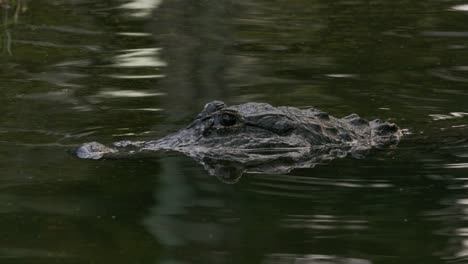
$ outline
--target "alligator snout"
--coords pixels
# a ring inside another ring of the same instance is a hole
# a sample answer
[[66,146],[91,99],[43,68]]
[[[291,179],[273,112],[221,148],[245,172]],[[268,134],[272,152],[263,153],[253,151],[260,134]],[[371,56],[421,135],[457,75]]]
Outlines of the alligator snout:
[[105,155],[111,153],[115,153],[118,151],[102,144],[97,142],[89,142],[83,144],[75,150],[76,155],[80,158],[87,159],[100,159]]

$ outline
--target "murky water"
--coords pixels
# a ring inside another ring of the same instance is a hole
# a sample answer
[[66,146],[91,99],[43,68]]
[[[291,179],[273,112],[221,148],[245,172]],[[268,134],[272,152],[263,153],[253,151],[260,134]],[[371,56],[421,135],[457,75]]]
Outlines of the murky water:
[[[288,1],[170,0],[42,1],[0,0],[0,94],[0,263],[335,263],[358,264],[384,263],[468,263],[468,5],[458,1]],[[207,174],[200,165],[183,155],[173,154],[152,158],[94,161],[76,159],[69,151],[79,144],[88,141],[111,142],[126,139],[135,140],[157,138],[184,126],[209,100],[223,100],[229,104],[259,101],[277,105],[314,106],[339,117],[355,112],[365,117],[391,120],[409,131],[396,149],[372,151],[365,159],[342,158],[312,169],[297,169],[286,175],[247,174],[236,184],[226,184]]]

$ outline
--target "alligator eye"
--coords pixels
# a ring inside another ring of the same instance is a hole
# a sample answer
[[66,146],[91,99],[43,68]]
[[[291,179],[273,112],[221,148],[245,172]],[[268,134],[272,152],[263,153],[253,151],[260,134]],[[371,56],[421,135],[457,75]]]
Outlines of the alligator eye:
[[221,115],[220,122],[221,125],[226,127],[235,125],[237,121],[237,119],[235,115],[225,113]]

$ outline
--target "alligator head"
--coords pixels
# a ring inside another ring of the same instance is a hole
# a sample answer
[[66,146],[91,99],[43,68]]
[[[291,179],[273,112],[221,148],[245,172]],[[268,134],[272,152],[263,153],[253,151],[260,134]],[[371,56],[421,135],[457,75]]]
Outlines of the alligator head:
[[226,106],[223,102],[215,101],[205,105],[194,121],[185,128],[158,140],[143,142],[134,142],[124,141],[114,143],[114,147],[110,148],[95,142],[83,144],[76,152],[79,157],[96,159],[108,156],[114,156],[129,152],[127,148],[132,147],[134,153],[162,150],[171,150],[181,152],[195,159],[205,167],[209,173],[224,177],[231,177],[232,172],[240,176],[245,170],[251,171],[275,173],[284,173],[299,167],[312,167],[316,164],[331,160],[336,157],[342,157],[350,153],[355,157],[359,157],[372,147],[381,147],[398,143],[401,133],[400,129],[394,124],[378,120],[368,121],[355,114],[339,119],[314,108],[301,109],[293,107],[276,107],[263,103],[249,103],[231,106]]

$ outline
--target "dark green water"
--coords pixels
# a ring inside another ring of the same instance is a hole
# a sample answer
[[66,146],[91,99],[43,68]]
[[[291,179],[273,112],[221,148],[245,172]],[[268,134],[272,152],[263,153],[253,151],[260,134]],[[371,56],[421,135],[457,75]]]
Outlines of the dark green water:
[[[73,0],[25,1],[15,0],[9,8],[1,7],[0,53],[0,263],[258,263],[279,264],[468,263],[468,6],[461,1],[361,1],[163,0]],[[389,119],[409,131],[396,149],[372,151],[365,159],[342,158],[316,168],[297,169],[286,175],[247,174],[236,184],[226,184],[207,174],[199,164],[182,155],[174,154],[148,159],[90,161],[77,159],[69,153],[78,144],[90,141],[105,142],[157,138],[186,125],[205,103],[215,98],[230,104],[259,101],[277,105],[314,106],[339,117],[355,112],[364,117]]]

